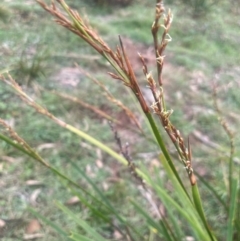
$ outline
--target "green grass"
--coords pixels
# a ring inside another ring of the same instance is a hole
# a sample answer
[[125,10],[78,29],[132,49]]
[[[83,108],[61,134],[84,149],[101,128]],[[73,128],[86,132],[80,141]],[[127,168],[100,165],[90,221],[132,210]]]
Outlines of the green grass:
[[[115,81],[102,73],[107,67],[105,60],[89,61],[88,57],[97,54],[77,37],[64,30],[60,27],[56,27],[49,16],[35,4],[29,6],[23,1],[2,3],[4,9],[6,7],[9,21],[0,21],[0,38],[2,59],[0,59],[1,69],[14,67],[13,75],[19,83],[23,85],[32,96],[48,108],[51,112],[75,126],[80,127],[117,150],[113,135],[107,122],[84,108],[34,87],[36,83],[49,90],[56,89],[78,97],[89,103],[103,107],[110,111],[113,117],[120,116],[120,110],[102,98],[98,87],[94,86],[86,77],[81,76],[77,88],[64,85],[58,81],[54,80],[54,76],[64,67],[73,67],[75,62],[109,85],[109,90],[118,98],[122,97],[123,87],[116,85]],[[200,108],[213,110],[211,91],[211,81],[219,72],[221,81],[216,82],[221,86],[227,86],[230,82],[234,83],[219,95],[223,109],[227,109],[226,115],[233,129],[237,131],[237,119],[231,119],[230,113],[238,113],[240,105],[237,83],[239,56],[238,35],[239,37],[238,15],[233,15],[230,11],[226,13],[224,6],[218,5],[205,16],[195,19],[180,6],[176,11],[173,4],[169,6],[174,9],[175,18],[179,21],[174,21],[170,34],[174,41],[167,47],[166,86],[167,96],[172,107],[176,110],[171,119],[178,125],[186,136],[196,129],[207,135],[214,142],[227,147],[225,135],[217,121],[216,115],[202,111],[191,114],[192,109]],[[112,159],[73,135],[49,122],[43,117],[24,105],[12,92],[1,83],[0,94],[0,108],[1,118],[14,121],[15,128],[31,145],[38,149],[43,144],[52,143],[53,147],[43,149],[39,152],[52,163],[74,179],[87,187],[87,183],[79,179],[78,174],[70,162],[75,162],[80,167],[87,172],[98,185],[123,213],[134,219],[134,210],[124,204],[123,210],[121,205],[128,202],[129,193],[133,193],[139,202],[143,202],[126,168],[121,167]],[[52,201],[66,202],[72,195],[69,191],[62,187],[61,183],[57,182],[51,173],[20,154],[1,142],[0,149],[2,155],[13,157],[13,162],[2,160],[1,173],[4,184],[1,196],[1,203],[4,207],[0,218],[9,219],[22,218],[27,221],[34,217],[26,209],[30,205],[29,198],[36,188],[26,186],[25,182],[30,179],[41,181],[43,186],[34,209],[67,230],[73,229],[79,231],[74,222],[67,220],[65,215],[61,213]],[[125,36],[148,47],[152,42],[150,31],[154,14],[154,4],[135,5],[122,9],[103,9],[94,8],[81,2],[69,1],[75,7],[85,7],[81,11],[86,12],[90,23],[96,28],[106,41],[113,45],[118,42],[118,35]],[[151,162],[157,157],[155,147],[146,142],[142,143],[143,138],[133,139],[131,131],[126,132],[120,128],[119,133],[124,133],[121,140],[130,142],[130,148],[135,162]],[[216,167],[221,158],[210,148],[195,141],[192,147],[198,163],[202,164],[204,168]],[[100,228],[98,220],[94,220],[93,214],[88,212],[82,204],[70,207],[72,211],[91,221],[92,225]],[[210,199],[206,205],[207,213],[212,218],[211,222],[214,226],[216,222],[216,203]],[[60,240],[50,227],[44,225],[45,240]],[[33,63],[36,59],[40,61],[40,68],[34,70],[30,86],[25,86],[31,74]],[[222,180],[221,169],[213,173],[208,173],[212,179]],[[172,76],[172,71],[177,71],[180,65],[183,70],[179,76]],[[100,158],[106,169],[99,168],[95,162]],[[104,234],[109,237],[113,231],[106,225]],[[115,175],[121,180],[114,183],[107,181]],[[134,109],[131,99],[127,98],[123,101]],[[21,237],[23,232],[23,228],[12,231]],[[197,86],[197,91],[193,93],[188,83]],[[193,74],[197,71],[204,74],[199,79]],[[143,160],[138,154],[150,153]],[[208,197],[207,191],[202,187],[203,196]],[[236,145],[240,145],[240,138],[236,136]],[[141,220],[134,220],[136,224],[141,225]],[[175,95],[178,91],[181,95],[180,99]],[[222,216],[219,226],[224,225]],[[104,190],[104,185],[109,185],[108,189]],[[6,232],[4,240],[8,240]],[[223,74],[227,69],[229,74]],[[184,124],[188,121],[189,125]]]

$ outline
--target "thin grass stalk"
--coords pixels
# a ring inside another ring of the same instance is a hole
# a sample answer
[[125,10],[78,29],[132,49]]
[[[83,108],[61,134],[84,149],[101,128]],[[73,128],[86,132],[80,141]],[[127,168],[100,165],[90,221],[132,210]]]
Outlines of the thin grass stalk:
[[66,238],[64,239],[69,241],[72,239],[70,239],[68,234],[59,227],[53,222],[45,218],[47,217],[43,216],[37,212],[32,208],[28,208],[27,210],[28,210],[36,217],[51,227],[55,230],[56,230],[57,234],[60,235],[64,236]]
[[126,85],[130,87],[132,91],[135,95],[141,106],[141,107],[145,114],[150,113],[150,110],[146,102],[144,97],[137,80],[135,74],[133,70],[130,62],[127,55],[124,47],[120,36],[119,35],[119,40],[123,58],[126,65],[126,68],[123,70],[127,73],[128,73],[130,83],[123,83]]
[[212,232],[212,231],[209,226],[206,219],[203,208],[202,204],[202,200],[198,189],[198,185],[196,184],[192,186],[192,194],[195,206],[198,213],[208,233],[212,241],[217,241]]
[[[108,56],[106,55],[108,54],[103,53],[103,55],[105,58],[111,65],[119,75],[120,77],[115,78],[118,79],[116,78],[123,80],[126,86],[129,86],[129,83],[130,81],[128,77],[124,71]],[[110,74],[113,78],[114,76]]]
[[9,138],[7,136],[3,135],[0,133],[0,139],[3,140],[3,141],[11,146],[12,146],[16,149],[31,157],[32,158],[34,158],[34,155],[30,155],[32,154],[21,146],[23,145],[18,144],[18,143],[13,141]]
[[[182,228],[180,226],[177,219],[176,218],[173,213],[173,210],[169,209],[167,211],[167,215],[161,214],[161,215],[164,219],[164,220],[168,219],[169,220],[168,222],[169,224],[167,226],[172,229],[174,233],[173,236],[176,237],[177,237],[177,241],[184,237]],[[155,185],[164,186],[164,180],[163,182],[162,177],[159,177],[159,174],[156,169],[155,176],[156,177],[157,177],[156,183],[158,183]],[[170,227],[169,223],[170,224],[172,225]],[[152,176],[154,176],[153,174]]]
[[235,179],[237,183],[237,192],[236,203],[237,201],[236,207],[234,224],[235,226],[235,231],[234,236],[240,236],[240,223],[237,221],[240,220],[240,181],[239,177],[236,179]]
[[172,230],[172,229],[169,224],[166,218],[164,216],[162,220],[160,220],[160,223],[167,234],[168,239],[174,241],[179,241],[179,239],[175,236],[174,231],[176,230]]
[[172,227],[174,233],[175,231],[176,235],[174,236],[178,237],[177,241],[181,238],[182,238],[184,237],[183,232],[183,231],[180,226],[178,222],[178,220],[176,220],[176,216],[174,216],[171,210],[168,210],[168,214],[167,212],[168,217],[171,221],[169,222],[172,224],[173,228]]
[[150,124],[156,139],[162,151],[164,156],[168,162],[170,167],[172,170],[182,188],[185,192],[186,194],[189,198],[190,201],[191,199],[185,187],[184,186],[182,181],[173,163],[169,153],[166,147],[162,137],[159,131],[151,114],[149,113],[147,114],[146,115],[148,120]]
[[59,202],[56,202],[56,205],[65,213],[71,218],[81,227],[88,233],[88,235],[93,237],[95,239],[93,240],[102,241],[107,241],[106,239],[101,236],[98,232],[86,222],[83,220],[69,209],[63,205]]
[[[158,81],[161,100],[163,107],[163,109],[166,109],[162,86],[163,86],[162,74],[165,55],[164,57],[163,53],[167,45],[171,40],[171,38],[168,32],[170,28],[171,24],[173,18],[170,9],[167,14],[164,18],[164,24],[159,25],[159,20],[164,16],[165,10],[163,3],[163,0],[158,0],[155,2],[157,2],[155,10],[155,19],[152,25],[151,29],[154,42],[154,46],[156,59],[157,73],[157,79]],[[158,37],[158,33],[161,26],[164,30],[161,38],[161,42],[159,43]],[[155,98],[156,103],[159,100],[156,100],[156,96],[154,96]]]
[[[162,0],[157,0],[155,12],[155,19],[152,25],[152,32],[154,43],[155,54],[156,60],[159,58],[158,46],[159,46],[158,36],[158,32],[160,27],[159,25],[159,21],[165,11]],[[158,82],[160,86],[162,86],[161,73],[161,66],[160,62],[156,61],[158,76]]]
[[39,161],[41,164],[48,168],[51,166],[36,152],[29,146],[27,142],[16,133],[4,120],[0,119],[0,125],[6,128],[6,130],[9,134],[11,136],[12,140],[5,136],[1,134],[0,133],[0,138],[10,145],[26,154],[32,158]]
[[[171,209],[168,209],[166,206],[165,209],[167,212],[167,214],[160,212],[161,216],[164,220],[168,220],[166,226],[169,227],[170,230],[171,228],[170,232],[173,232],[173,236],[178,238],[176,239],[179,240],[184,237],[183,232],[181,231],[183,231],[178,222],[179,221],[173,213],[175,211]],[[162,186],[166,185],[162,177],[159,176],[159,172],[157,170],[154,172],[154,176],[153,174],[150,175],[157,178],[155,181],[156,184],[154,185]],[[162,201],[160,196],[160,201]],[[161,210],[160,207],[159,210]]]
[[238,186],[237,201],[237,207],[236,216],[236,220],[235,222],[237,227],[236,230],[237,230],[236,233],[236,240],[240,240],[240,231],[239,222],[236,221],[239,220],[240,220],[240,171],[239,169],[238,180]]
[[123,148],[121,139],[118,134],[117,130],[111,125],[111,123],[110,122],[110,126],[114,135],[115,140],[119,148],[120,152],[124,158],[128,161],[128,168],[130,172],[135,178],[136,180],[140,182],[143,188],[146,189],[145,183],[141,176],[140,177],[136,171],[136,166],[134,162],[133,162],[131,157],[129,153],[129,145],[130,144],[126,143],[125,148]]
[[73,232],[72,231],[70,238],[72,239],[70,240],[77,241],[95,241],[95,240],[88,238],[87,237],[77,233]]
[[[235,175],[234,166],[234,162],[233,157],[234,159],[235,145],[235,139],[233,131],[230,129],[229,125],[225,119],[224,119],[222,110],[220,108],[217,99],[217,88],[216,83],[213,82],[212,94],[213,96],[214,106],[218,116],[219,121],[228,138],[229,142],[229,147],[230,145],[229,151],[228,172],[228,186],[229,184],[228,193],[228,202],[231,202],[232,196],[232,192],[233,188],[232,187],[234,181],[235,183],[235,176],[237,177],[238,182],[240,182],[240,168],[238,168],[239,170],[239,174]],[[239,218],[236,220],[240,220],[240,205],[238,205],[237,204],[236,216]],[[236,226],[237,230],[240,230],[240,223],[235,221],[234,225]],[[229,216],[231,211],[230,209],[232,208],[231,205],[227,208],[227,216]],[[240,187],[239,190],[238,203],[240,204]],[[240,232],[238,232],[237,235],[240,236]]]
[[153,137],[151,137],[147,139],[151,141],[155,144],[157,144],[156,138],[154,134],[150,124],[148,120],[147,116],[144,112],[140,105],[139,104],[139,103],[133,94],[131,90],[132,89],[127,88],[127,92],[128,91],[130,98],[131,96],[132,101],[138,110],[144,118],[144,120],[145,124],[152,136]]
[[238,191],[238,186],[239,184],[237,180],[235,179],[234,179],[232,184],[231,197],[229,207],[230,207],[229,211],[229,215],[227,225],[227,237],[226,241],[232,241],[233,239],[235,226],[234,224],[238,221],[234,219],[236,218],[237,203]]
[[[159,197],[165,198],[165,204],[168,208],[170,204],[171,205],[177,209],[181,214],[192,226],[192,230],[197,234],[198,233],[202,238],[201,237],[201,241],[206,239],[202,239],[204,237],[204,233],[207,229],[208,237],[212,240],[216,240],[212,233],[211,232],[206,222],[204,224],[205,218],[204,213],[201,213],[202,209],[201,199],[199,197],[199,193],[197,187],[197,185],[192,186],[193,193],[194,205],[192,202],[189,198],[185,193],[185,192],[182,193],[183,190],[179,187],[180,184],[175,176],[173,175],[172,170],[169,165],[167,161],[162,156],[161,161],[167,173],[175,188],[176,192],[178,192],[178,197],[181,202],[183,206],[183,208],[175,201],[170,198],[159,185],[157,186],[152,183],[153,187],[154,187],[157,193],[159,193]],[[200,225],[200,219],[205,228],[203,231]]]
[[219,121],[229,140],[230,147],[229,150],[229,158],[228,175],[229,189],[228,191],[229,201],[231,197],[232,184],[234,179],[234,175],[233,168],[234,164],[233,160],[235,147],[234,140],[234,135],[230,128],[228,124],[223,117],[223,115],[222,111],[221,111],[217,101],[217,93],[216,84],[213,84],[213,97],[214,105],[216,112],[217,112]]
[[[154,188],[158,196],[161,197],[161,200],[164,200],[164,205],[167,206],[172,209],[176,209],[187,222],[191,227],[191,229],[196,235],[199,239],[197,240],[202,240],[206,241],[208,240],[212,240],[209,235],[210,234],[205,234],[207,233],[205,228],[203,229],[202,225],[200,225],[201,222],[200,221],[196,215],[194,213],[194,209],[190,209],[192,210],[190,211],[187,210],[189,206],[186,206],[186,208],[181,206],[175,201],[174,201],[172,197],[167,194],[161,187],[158,186]],[[154,185],[153,182],[152,185]]]
[[160,223],[156,221],[150,216],[148,212],[144,210],[141,206],[132,199],[130,199],[130,201],[134,207],[137,211],[139,213],[145,218],[147,222],[150,227],[151,228],[156,229],[158,237],[161,237],[160,234],[163,233],[163,235],[169,236],[168,232],[166,230],[166,234],[165,231]]

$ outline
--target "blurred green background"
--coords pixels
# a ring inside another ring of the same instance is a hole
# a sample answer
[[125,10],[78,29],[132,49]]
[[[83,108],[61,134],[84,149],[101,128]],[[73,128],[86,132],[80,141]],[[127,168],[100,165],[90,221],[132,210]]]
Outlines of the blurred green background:
[[[183,133],[185,137],[190,136],[194,159],[194,168],[207,180],[224,184],[225,162],[226,158],[223,154],[229,145],[226,135],[218,121],[218,116],[213,106],[212,87],[216,85],[219,105],[223,114],[235,134],[239,130],[240,116],[240,101],[239,88],[240,60],[239,49],[240,23],[239,19],[240,5],[237,1],[183,0],[174,1],[166,0],[165,7],[172,10],[174,17],[170,33],[172,41],[167,47],[163,77],[168,109],[174,110],[171,120]],[[92,135],[118,151],[113,135],[107,121],[80,105],[64,99],[51,91],[63,92],[89,103],[122,121],[123,125],[117,128],[123,142],[129,142],[131,155],[135,162],[146,162],[150,169],[157,165],[158,151],[152,143],[148,143],[129,128],[129,120],[120,109],[104,98],[101,89],[92,83],[80,70],[85,70],[101,81],[115,97],[121,99],[136,115],[144,128],[144,122],[130,96],[124,93],[125,87],[108,76],[107,72],[112,71],[101,57],[76,36],[54,23],[52,17],[41,9],[34,0],[2,0],[0,6],[0,69],[11,69],[11,74],[20,85],[37,101],[58,117]],[[7,85],[0,83],[0,118],[5,120],[52,164],[87,187],[87,183],[82,183],[71,163],[75,163],[83,169],[120,209],[129,195],[136,194],[140,202],[141,197],[132,178],[125,167],[121,166],[99,150],[59,127],[24,104]],[[91,215],[81,203],[72,201],[72,194],[47,170],[0,141],[0,188],[0,219],[6,223],[0,230],[2,240],[20,239],[25,235],[33,232],[30,227],[35,217],[26,209],[31,206],[42,215],[57,223],[66,230],[79,229],[55,207],[53,200],[60,200],[84,218],[91,221],[93,226],[102,226],[95,220],[91,220]],[[138,51],[145,57],[150,70],[155,71],[154,54],[152,44],[151,27],[154,17],[155,1],[133,0],[112,1],[102,0],[95,1],[67,0],[68,5],[80,12],[81,16],[94,28],[113,49],[118,43],[118,34],[122,37],[126,49],[147,100],[151,102],[140,62],[138,58]],[[42,223],[40,228],[35,222],[36,232],[42,234],[41,240],[60,240],[57,234],[47,225]],[[221,214],[213,200],[208,200],[205,207],[213,226],[221,226],[221,222],[214,222]],[[106,236],[115,238],[112,230],[106,227]],[[126,206],[123,212],[134,219],[134,215]],[[240,145],[240,138],[236,135],[236,146]],[[207,197],[208,193],[202,188],[202,195]],[[239,159],[234,160],[239,163]]]

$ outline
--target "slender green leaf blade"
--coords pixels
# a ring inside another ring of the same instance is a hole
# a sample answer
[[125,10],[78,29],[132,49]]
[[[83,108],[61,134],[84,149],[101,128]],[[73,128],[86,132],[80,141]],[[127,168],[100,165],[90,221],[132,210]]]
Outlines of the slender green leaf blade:
[[191,229],[200,240],[205,240],[203,241],[211,240],[211,239],[203,226],[198,213],[193,203],[189,197],[189,196],[182,187],[177,178],[174,174],[166,159],[162,156],[161,161],[167,174],[169,178],[170,179],[175,191],[177,194],[178,200],[174,200],[172,197],[165,188],[160,185],[158,185],[152,180],[150,175],[148,175],[149,179],[149,181],[161,200],[162,200],[167,210],[169,209],[171,210],[175,209],[179,212],[181,216],[185,218],[190,226]]
[[234,226],[235,226],[234,223],[236,214],[237,200],[237,193],[238,189],[237,180],[233,179],[232,183],[232,187],[230,201],[230,207],[228,220],[227,229],[227,241],[231,241],[233,240]]
[[74,166],[82,176],[83,177],[86,179],[89,184],[93,187],[97,194],[100,198],[104,204],[104,205],[108,207],[108,208],[116,217],[119,221],[120,222],[137,234],[139,237],[141,236],[134,225],[131,225],[130,222],[120,215],[118,211],[109,201],[102,192],[92,180],[86,175],[84,171],[79,168],[75,163],[72,163]]
[[160,233],[162,233],[162,228],[159,223],[154,220],[144,209],[143,211],[143,208],[134,201],[132,200],[130,200],[133,205],[138,213],[139,213],[145,217],[147,222],[149,225],[150,226],[157,230]]
[[80,226],[95,240],[100,241],[106,241],[106,239],[102,237],[99,233],[98,234],[94,228],[93,228],[86,222],[79,217],[78,217],[69,209],[63,205],[58,202],[56,202],[57,206],[65,213],[71,218]]
[[93,239],[91,239],[80,234],[74,233],[72,233],[71,237],[70,235],[71,240],[78,241],[96,241]]
[[64,231],[63,230],[63,229],[50,220],[46,218],[39,213],[34,210],[35,209],[29,208],[27,209],[35,216],[40,219],[49,226],[53,228],[58,234],[66,238],[66,240],[70,240],[69,237],[69,235]]
[[33,155],[26,150],[20,145],[9,138],[7,136],[3,135],[0,133],[0,139],[1,139],[8,144],[24,153],[31,157],[35,159]]
[[192,186],[192,193],[195,206],[200,218],[201,218],[202,221],[212,241],[216,240],[216,239],[212,233],[206,220],[202,205],[201,198],[199,193],[197,184],[196,184]]

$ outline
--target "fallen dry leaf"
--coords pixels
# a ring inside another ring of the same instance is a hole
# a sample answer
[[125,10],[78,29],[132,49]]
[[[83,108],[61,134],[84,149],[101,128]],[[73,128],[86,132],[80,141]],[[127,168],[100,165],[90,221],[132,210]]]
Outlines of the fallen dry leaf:
[[36,189],[36,191],[35,189],[30,197],[30,202],[33,206],[37,204],[36,200],[37,200],[38,197],[41,192],[41,189]]
[[41,151],[47,149],[51,149],[56,148],[56,144],[54,143],[46,143],[39,145],[37,148],[38,151]]
[[26,183],[26,185],[31,186],[38,186],[43,185],[43,183],[37,180],[27,180]]
[[195,241],[195,239],[193,237],[189,236],[187,236],[185,240],[188,241]]
[[25,234],[32,234],[36,233],[41,230],[41,226],[38,220],[36,219],[34,219],[30,221],[27,226],[25,232]]
[[74,205],[80,202],[79,198],[76,196],[74,196],[70,198],[66,203],[68,205]]
[[6,222],[4,220],[0,219],[0,229],[4,228],[6,226]]
[[25,234],[23,238],[23,240],[33,240],[39,238],[43,238],[44,236],[44,234],[38,233],[34,234]]
[[106,191],[109,189],[109,184],[105,182],[104,183],[103,181],[102,186],[105,192]]
[[114,230],[114,234],[113,232],[114,239],[118,240],[122,239],[123,236],[122,235],[118,230]]
[[1,160],[4,161],[11,163],[15,163],[17,160],[17,158],[15,158],[8,156],[1,156]]
[[103,167],[103,162],[101,160],[97,159],[96,162],[97,167],[100,169]]

